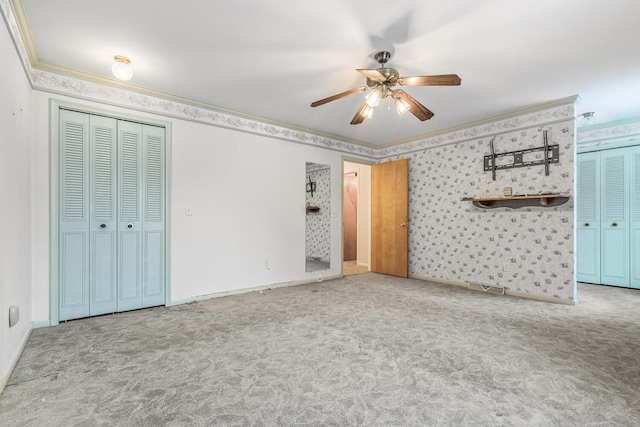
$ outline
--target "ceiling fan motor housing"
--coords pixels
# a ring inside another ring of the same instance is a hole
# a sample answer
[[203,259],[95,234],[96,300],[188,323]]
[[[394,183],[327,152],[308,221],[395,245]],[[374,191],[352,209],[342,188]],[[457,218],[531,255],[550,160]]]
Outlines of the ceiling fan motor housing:
[[374,57],[379,64],[383,65],[389,60],[391,56],[390,52],[386,51],[383,51],[376,53]]

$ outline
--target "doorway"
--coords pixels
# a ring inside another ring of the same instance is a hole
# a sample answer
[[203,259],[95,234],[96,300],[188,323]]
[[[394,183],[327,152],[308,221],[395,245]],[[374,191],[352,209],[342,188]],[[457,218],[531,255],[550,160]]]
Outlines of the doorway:
[[343,166],[343,275],[351,275],[365,273],[370,271],[371,219],[371,165],[348,161],[344,161]]

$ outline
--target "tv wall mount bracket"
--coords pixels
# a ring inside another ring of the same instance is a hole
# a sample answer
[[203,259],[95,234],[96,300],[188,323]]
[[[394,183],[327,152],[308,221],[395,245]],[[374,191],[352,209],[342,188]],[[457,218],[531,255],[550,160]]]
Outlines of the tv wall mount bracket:
[[[547,130],[543,130],[544,145],[540,147],[501,153],[495,153],[494,146],[494,137],[490,143],[491,155],[484,155],[484,171],[492,171],[492,180],[496,180],[496,170],[539,165],[545,165],[545,175],[549,176],[549,164],[559,163],[559,144],[549,145],[548,140]],[[525,160],[525,155],[541,151],[543,154],[543,158],[534,160]],[[501,161],[501,164],[497,164],[497,159],[508,158]]]

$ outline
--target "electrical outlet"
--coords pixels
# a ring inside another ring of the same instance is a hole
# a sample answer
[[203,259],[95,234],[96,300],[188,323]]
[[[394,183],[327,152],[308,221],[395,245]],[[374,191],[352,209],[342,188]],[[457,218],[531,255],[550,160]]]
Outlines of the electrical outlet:
[[265,264],[264,269],[266,270],[270,270],[270,268],[269,261],[267,260],[265,260]]
[[510,265],[508,264],[504,264],[504,272],[509,272],[510,270]]

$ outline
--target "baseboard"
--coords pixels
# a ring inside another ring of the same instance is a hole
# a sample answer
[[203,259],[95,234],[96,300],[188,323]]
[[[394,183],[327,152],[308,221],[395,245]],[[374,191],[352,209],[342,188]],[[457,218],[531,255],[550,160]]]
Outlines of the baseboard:
[[[569,305],[576,305],[575,301],[566,300],[558,298],[528,294],[523,292],[513,291],[505,288],[505,295],[522,298],[551,303]],[[409,277],[415,279],[434,282],[444,284],[468,288],[469,284],[465,282],[456,281],[415,274],[409,274]]]
[[12,359],[7,372],[0,380],[0,395],[1,395],[11,375],[17,364],[19,359],[23,352],[25,348],[29,338],[33,330],[33,321],[29,327],[17,351],[14,355]]
[[558,298],[541,296],[537,295],[533,295],[521,292],[516,291],[512,291],[507,289],[505,293],[506,295],[523,298],[552,303],[568,305],[576,305],[575,300],[566,300]]
[[247,293],[274,289],[320,282],[337,279],[344,277],[341,273],[337,275],[318,277],[294,281],[278,283],[234,290],[201,295],[185,299],[172,301],[166,304],[166,306],[172,306],[190,303],[192,302],[199,301]]
[[51,326],[51,324],[50,320],[42,320],[40,321],[34,321],[33,324],[33,328],[34,330],[37,329]]

